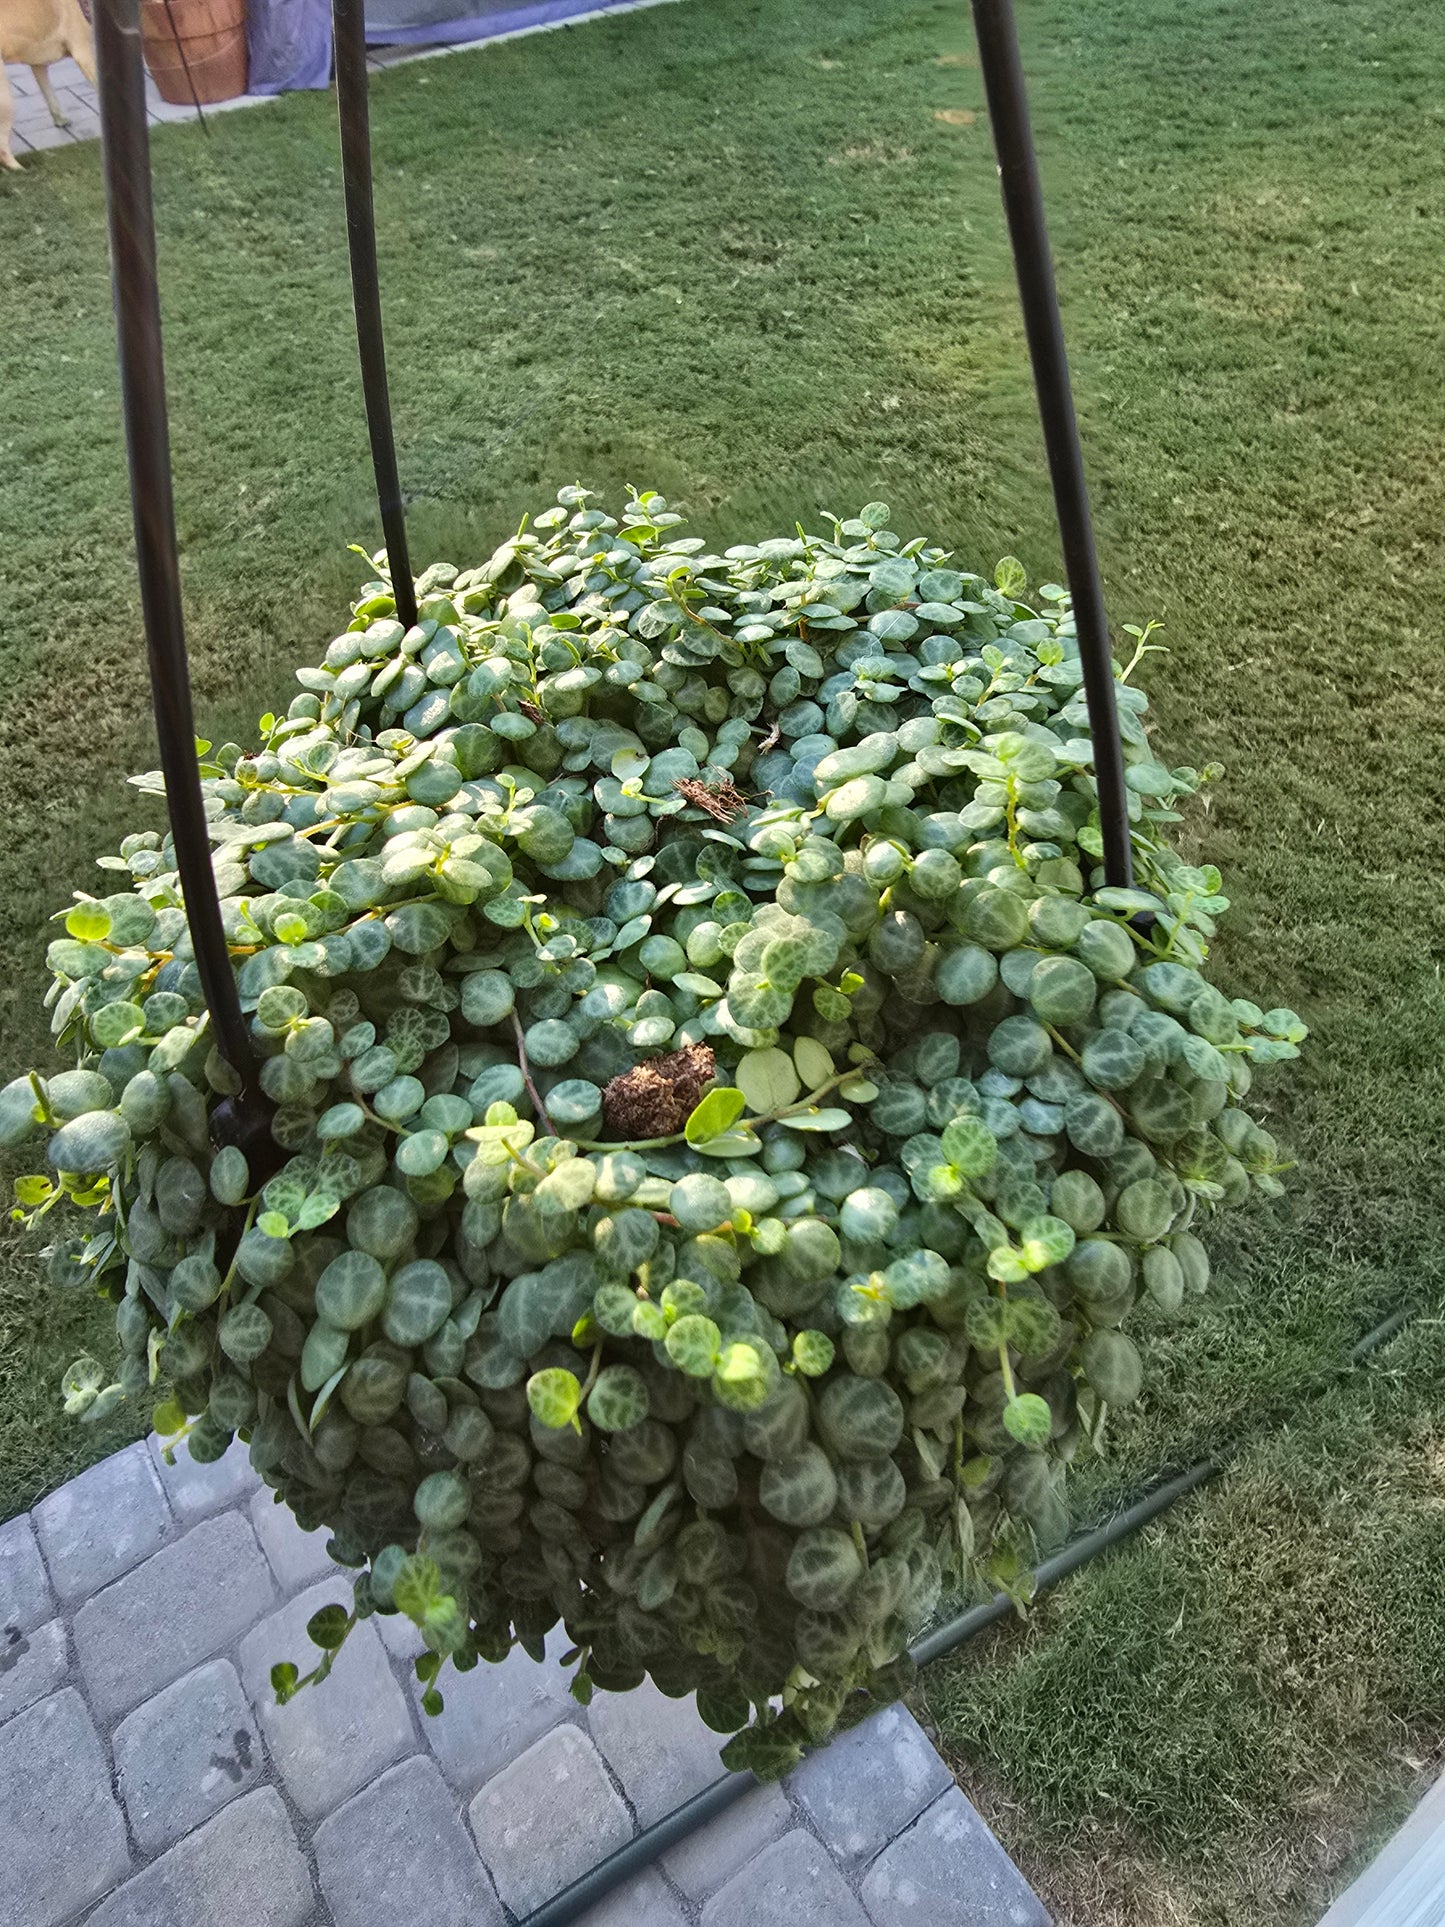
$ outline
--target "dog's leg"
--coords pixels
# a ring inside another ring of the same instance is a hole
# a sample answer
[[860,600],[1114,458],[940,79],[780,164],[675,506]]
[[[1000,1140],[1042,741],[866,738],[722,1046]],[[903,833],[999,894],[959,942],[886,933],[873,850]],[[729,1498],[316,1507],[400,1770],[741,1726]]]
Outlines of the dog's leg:
[[70,54],[80,68],[84,77],[93,87],[96,83],[96,71],[93,36],[82,15],[71,36],[69,47]]
[[10,145],[10,139],[14,116],[13,94],[3,64],[0,64],[0,169],[20,171],[20,163],[14,158]]
[[61,107],[49,78],[48,66],[36,65],[31,68],[55,125],[60,128],[66,127],[70,124]]

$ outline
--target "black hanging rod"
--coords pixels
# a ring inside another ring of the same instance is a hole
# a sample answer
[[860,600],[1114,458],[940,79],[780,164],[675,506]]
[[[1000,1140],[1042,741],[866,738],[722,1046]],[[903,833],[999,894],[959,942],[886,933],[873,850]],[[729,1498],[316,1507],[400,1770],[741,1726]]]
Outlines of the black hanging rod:
[[1133,866],[1113,659],[1037,162],[1030,124],[1025,81],[1011,0],[972,0],[975,30],[1068,581],[1072,596],[1093,742],[1106,882],[1127,888],[1133,881]]
[[374,213],[363,0],[333,0],[333,34],[344,195],[353,297],[363,389],[378,502],[398,617],[409,628],[417,622],[417,610],[395,447],[387,379]]
[[223,928],[199,775],[181,595],[171,471],[145,91],[137,0],[96,0],[94,15],[101,130],[123,413],[143,621],[167,806],[191,942],[219,1053],[243,1081],[237,1109],[255,1122],[267,1108],[256,1083],[256,1064]]

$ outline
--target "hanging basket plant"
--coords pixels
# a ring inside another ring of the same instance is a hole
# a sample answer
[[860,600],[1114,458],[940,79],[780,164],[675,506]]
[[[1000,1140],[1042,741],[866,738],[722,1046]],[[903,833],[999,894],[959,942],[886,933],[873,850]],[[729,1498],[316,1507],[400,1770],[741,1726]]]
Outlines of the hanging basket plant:
[[905,1648],[943,1594],[996,1585],[1067,1531],[1066,1467],[1141,1390],[1145,1365],[1126,1327],[1144,1299],[1171,1315],[1210,1277],[1201,1231],[1213,1212],[1280,1189],[1278,1147],[1245,1108],[1255,1068],[1297,1054],[1298,1018],[1221,994],[1202,971],[1224,898],[1216,870],[1184,865],[1166,841],[1181,802],[1219,772],[1165,767],[1149,748],[1138,690],[1118,684],[1138,888],[1103,888],[1091,741],[1067,596],[1006,559],[986,581],[921,539],[901,542],[880,503],[831,528],[708,553],[655,493],[634,496],[615,520],[573,488],[478,570],[430,569],[409,631],[379,579],[256,750],[227,744],[202,765],[223,917],[271,1117],[259,1140],[227,1142],[237,1077],[213,1050],[168,838],[145,830],[100,861],[118,889],[74,904],[51,951],[55,1036],[74,1066],[0,1091],[0,1144],[43,1140],[52,1174],[21,1181],[20,1200],[57,1223],[51,1277],[115,1301],[120,1374],[81,1359],[66,1377],[68,1406],[88,1419],[151,1398],[169,1443],[213,1460],[240,1434],[261,1476],[356,1575],[354,1613],[330,1607],[312,1623],[323,1675],[354,1619],[402,1611],[422,1628],[429,1709],[441,1706],[443,1665],[496,1661],[564,1626],[580,1697],[641,1682],[696,1697],[731,1763],[769,1774],[906,1677]]

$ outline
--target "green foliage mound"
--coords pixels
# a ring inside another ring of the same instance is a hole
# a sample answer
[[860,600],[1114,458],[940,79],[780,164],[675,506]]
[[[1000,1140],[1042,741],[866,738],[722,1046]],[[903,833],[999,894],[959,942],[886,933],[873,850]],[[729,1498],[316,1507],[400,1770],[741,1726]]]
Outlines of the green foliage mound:
[[403,1610],[423,1626],[429,1706],[443,1659],[465,1668],[566,1626],[581,1696],[653,1679],[734,1738],[725,1757],[768,1773],[905,1676],[904,1650],[943,1592],[1006,1582],[1067,1528],[1066,1465],[1141,1388],[1144,1363],[1124,1328],[1142,1295],[1171,1312],[1209,1280],[1199,1220],[1279,1184],[1277,1146],[1244,1109],[1254,1066],[1296,1054],[1297,1018],[1220,995],[1201,971],[1223,898],[1216,870],[1184,866],[1164,841],[1180,801],[1216,772],[1165,768],[1149,751],[1138,691],[1119,681],[1139,888],[1103,888],[1091,745],[1067,597],[1004,561],[990,582],[889,531],[882,504],[832,528],[709,553],[654,493],[629,499],[619,523],[572,488],[478,570],[429,569],[410,631],[379,578],[256,752],[228,744],[202,764],[223,915],[274,1121],[260,1152],[211,1137],[234,1076],[213,1051],[168,839],[145,831],[100,861],[118,889],[74,904],[50,953],[54,1033],[76,1067],[0,1091],[0,1143],[44,1139],[54,1175],[21,1181],[20,1210],[35,1220],[67,1199],[97,1215],[50,1252],[53,1279],[115,1301],[120,1375],[77,1360],[65,1392],[83,1418],[157,1393],[157,1429],[209,1460],[240,1433],[265,1481],[358,1572],[353,1613],[330,1607],[312,1623],[322,1674],[357,1616]]

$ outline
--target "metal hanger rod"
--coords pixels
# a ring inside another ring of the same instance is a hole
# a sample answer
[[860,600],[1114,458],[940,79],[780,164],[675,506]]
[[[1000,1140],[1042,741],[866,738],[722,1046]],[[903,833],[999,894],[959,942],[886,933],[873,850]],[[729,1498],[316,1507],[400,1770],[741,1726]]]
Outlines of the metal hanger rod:
[[972,0],[974,23],[1065,563],[1074,609],[1094,751],[1106,880],[1112,886],[1132,885],[1133,868],[1113,660],[1066,352],[1012,0]]
[[363,388],[378,502],[399,619],[409,628],[418,620],[388,393],[374,214],[363,0],[333,0],[333,29],[343,181],[353,296]]
[[255,1059],[240,1002],[221,917],[198,769],[177,552],[138,0],[95,0],[95,28],[101,125],[122,400],[142,610],[167,807],[195,960],[220,1053],[241,1078],[248,1092],[254,1088]]

